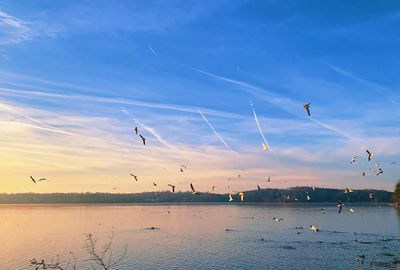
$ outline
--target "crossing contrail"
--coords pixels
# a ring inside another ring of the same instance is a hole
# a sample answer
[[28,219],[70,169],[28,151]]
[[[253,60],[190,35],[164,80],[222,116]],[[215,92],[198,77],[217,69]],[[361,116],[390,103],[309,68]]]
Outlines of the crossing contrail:
[[198,111],[204,120],[208,125],[214,133],[224,145],[228,150],[233,151],[230,147],[225,141],[218,133],[212,125],[207,119],[204,115],[199,109]]

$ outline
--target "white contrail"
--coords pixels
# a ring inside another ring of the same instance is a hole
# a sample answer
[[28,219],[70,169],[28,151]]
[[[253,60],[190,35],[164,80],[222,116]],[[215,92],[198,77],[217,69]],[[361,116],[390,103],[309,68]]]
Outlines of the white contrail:
[[254,118],[260,133],[266,146],[268,146],[266,147],[272,151],[270,152],[273,152],[272,149],[268,143],[264,135],[259,123],[256,112],[255,111],[253,104],[251,100],[249,100],[249,102],[251,106],[253,112]]
[[207,119],[204,115],[199,109],[198,111],[204,120],[214,133],[224,145],[228,150],[233,151],[231,148],[225,141],[218,133],[212,125]]
[[150,45],[147,45],[149,49],[152,53],[154,56],[158,57],[158,55],[156,53]]

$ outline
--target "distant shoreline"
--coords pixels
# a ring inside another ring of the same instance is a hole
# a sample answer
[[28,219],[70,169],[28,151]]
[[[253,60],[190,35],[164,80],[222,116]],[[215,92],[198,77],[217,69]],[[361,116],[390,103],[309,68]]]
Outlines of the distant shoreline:
[[[0,194],[0,204],[135,204],[195,204],[228,203],[228,194],[206,193],[202,193],[199,195],[194,195],[190,192],[179,192],[173,193],[169,191],[162,191],[160,192],[126,193],[30,193]],[[240,198],[236,193],[232,193],[233,203],[258,203],[297,204],[304,203],[308,204],[315,203],[335,203],[338,199],[345,203],[392,203],[393,193],[385,190],[376,190],[370,189],[347,192],[341,189],[300,187],[284,189],[267,189],[244,191],[244,202],[240,202]]]

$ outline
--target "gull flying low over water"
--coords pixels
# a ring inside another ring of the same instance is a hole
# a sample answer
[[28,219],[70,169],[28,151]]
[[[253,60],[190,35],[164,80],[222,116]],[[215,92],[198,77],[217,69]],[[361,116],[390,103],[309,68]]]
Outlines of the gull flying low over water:
[[354,191],[352,189],[348,188],[347,187],[344,191],[344,193],[351,193]]
[[315,232],[319,232],[319,228],[315,225],[310,225],[310,229]]
[[340,200],[337,200],[337,207],[339,208],[338,213],[341,213],[342,209],[344,205]]
[[233,200],[233,198],[231,194],[229,192],[228,197],[229,195],[229,200],[227,201],[232,202]]
[[311,200],[310,196],[308,194],[307,196],[307,200]]
[[213,186],[212,188],[212,192],[214,192],[216,186]]
[[350,207],[349,212],[354,213],[355,211],[352,207],[351,209]]
[[271,220],[278,222],[284,221],[284,219],[279,217],[275,217]]
[[367,174],[364,172],[363,171],[362,176],[365,176]]
[[373,156],[373,153],[371,152],[367,149],[366,152],[368,156],[368,161],[370,161]]
[[271,181],[271,177],[269,175],[267,181],[268,182],[270,182]]
[[310,116],[311,116],[310,110],[311,104],[312,103],[308,103],[303,106],[303,107],[306,111],[309,117]]
[[373,199],[373,193],[369,193],[369,199]]
[[153,186],[157,186],[158,185],[154,182],[153,181]]
[[261,189],[259,185],[257,185],[257,186],[258,191],[262,190]]
[[242,203],[244,200],[244,192],[239,192],[238,194],[240,197]]
[[175,186],[170,184],[167,185],[172,188],[172,191],[174,194],[175,190]]
[[326,211],[322,208],[321,207],[321,212],[322,214],[326,214]]
[[377,176],[384,173],[384,171],[380,168],[379,167],[379,172],[375,175]]
[[140,133],[139,135],[142,140],[144,146],[145,144],[146,146],[146,138],[141,135]]
[[193,195],[199,195],[200,193],[195,190],[193,185],[191,182],[190,185],[192,192]]

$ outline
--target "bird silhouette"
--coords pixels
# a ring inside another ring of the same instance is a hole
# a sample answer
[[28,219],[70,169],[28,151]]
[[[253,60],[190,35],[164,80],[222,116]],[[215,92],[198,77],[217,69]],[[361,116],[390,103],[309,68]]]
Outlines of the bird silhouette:
[[214,192],[215,188],[215,186],[212,187],[212,192]]
[[319,232],[319,228],[315,225],[310,225],[310,229],[315,232]]
[[373,153],[371,152],[367,149],[366,152],[368,156],[368,161],[370,161],[373,156]]
[[273,219],[271,220],[278,222],[284,221],[284,219],[279,217],[273,217]]
[[134,129],[136,136],[138,133],[138,127],[135,127]]
[[337,200],[337,207],[339,208],[338,213],[341,213],[342,209],[344,204],[339,200]]
[[31,175],[30,178],[35,184],[36,182],[36,181]]
[[138,177],[135,175],[131,173],[130,176],[131,176],[137,181],[138,181]]
[[146,138],[141,135],[140,133],[139,135],[142,140],[144,146],[145,144],[146,146]]
[[193,185],[191,182],[190,185],[192,192],[193,195],[199,195],[200,193],[195,190]]
[[379,167],[379,172],[375,175],[377,176],[384,173],[384,171],[380,168]]
[[230,193],[228,194],[229,198],[229,202],[232,202],[233,200],[233,198],[231,194]]
[[170,184],[167,185],[172,188],[172,191],[174,194],[175,190],[175,186]]
[[309,117],[310,116],[311,116],[310,110],[311,104],[312,103],[308,103],[303,106],[306,111]]
[[153,181],[153,186],[157,186],[158,185],[154,182]]
[[322,214],[326,214],[326,211],[322,208],[321,207],[321,212]]
[[258,191],[262,190],[261,189],[259,185],[257,185],[257,186]]

